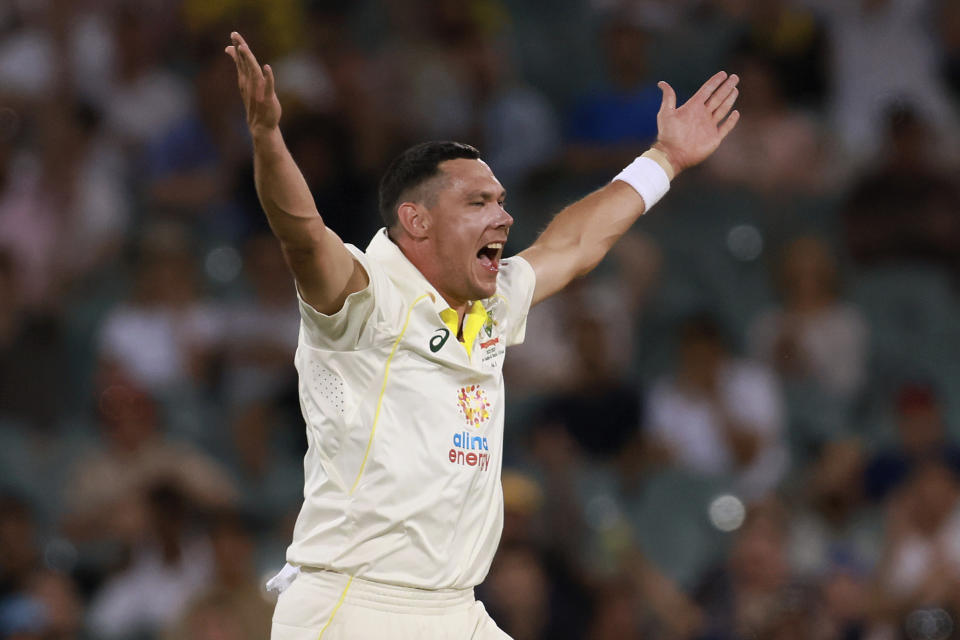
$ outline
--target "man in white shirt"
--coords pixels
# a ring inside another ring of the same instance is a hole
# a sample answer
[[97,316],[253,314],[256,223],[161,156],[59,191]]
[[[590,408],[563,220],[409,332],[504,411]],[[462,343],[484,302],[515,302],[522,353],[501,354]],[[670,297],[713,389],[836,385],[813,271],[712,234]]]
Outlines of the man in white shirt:
[[287,555],[288,567],[273,582],[284,588],[274,615],[273,638],[285,640],[351,638],[505,638],[473,595],[473,587],[484,579],[496,549],[502,526],[501,468],[504,404],[502,365],[506,347],[523,341],[527,309],[593,268],[634,221],[664,195],[674,174],[707,158],[736,123],[737,77],[718,72],[680,109],[672,89],[664,82],[658,142],[608,185],[561,211],[532,246],[511,259],[500,259],[513,220],[504,208],[504,189],[474,147],[452,142],[423,143],[405,151],[387,170],[380,187],[380,207],[385,223],[365,252],[345,243],[324,224],[279,131],[280,108],[270,65],[261,66],[238,33],[226,50],[235,62],[254,147],[255,179],[261,202],[296,280],[302,323],[296,359],[309,446],[305,461],[305,498]]
[[702,475],[727,477],[731,479],[738,494],[752,501],[764,499],[773,492],[787,470],[789,459],[784,437],[784,409],[778,384],[773,372],[755,361],[733,357],[727,350],[726,341],[717,322],[709,315],[699,314],[686,320],[680,328],[678,367],[674,373],[663,377],[654,384],[647,401],[647,415],[644,423],[653,441],[662,446],[677,465]]

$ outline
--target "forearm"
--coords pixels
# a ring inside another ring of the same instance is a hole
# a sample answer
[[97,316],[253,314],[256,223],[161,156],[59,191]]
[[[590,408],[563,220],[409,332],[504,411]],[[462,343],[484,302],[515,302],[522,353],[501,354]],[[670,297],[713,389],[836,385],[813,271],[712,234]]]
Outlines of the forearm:
[[535,304],[560,290],[573,279],[584,275],[596,267],[617,241],[666,190],[675,171],[666,158],[654,153],[651,162],[646,158],[640,159],[646,163],[645,171],[654,171],[657,188],[652,189],[634,174],[629,177],[631,184],[618,179],[562,210],[551,222],[534,244],[521,255],[531,263],[537,275],[537,283],[533,300]]
[[621,181],[613,181],[559,212],[539,237],[535,246],[554,255],[576,256],[569,264],[572,277],[579,277],[591,271],[598,264],[617,241],[645,211],[644,201],[633,188]]
[[655,178],[663,185],[650,188],[649,167],[641,178],[634,172],[629,178],[624,175],[632,170],[626,170],[619,175],[611,183],[562,211],[545,231],[544,237],[556,223],[556,235],[561,238],[575,239],[579,244],[579,256],[577,276],[583,275],[595,268],[622,235],[663,195],[678,172],[665,153],[656,148],[656,144],[636,162],[646,162],[656,173],[663,172]]
[[315,245],[318,239],[323,237],[325,226],[315,204],[308,185],[285,144],[279,126],[253,135],[255,184],[258,196],[271,228],[276,236],[285,247],[292,249],[304,249]]

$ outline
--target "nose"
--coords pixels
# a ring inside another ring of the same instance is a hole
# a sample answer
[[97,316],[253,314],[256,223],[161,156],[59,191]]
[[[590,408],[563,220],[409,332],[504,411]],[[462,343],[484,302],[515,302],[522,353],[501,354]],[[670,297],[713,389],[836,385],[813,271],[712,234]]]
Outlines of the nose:
[[503,205],[499,206],[499,211],[497,223],[497,227],[502,227],[508,230],[512,225],[514,221],[513,217],[507,212]]

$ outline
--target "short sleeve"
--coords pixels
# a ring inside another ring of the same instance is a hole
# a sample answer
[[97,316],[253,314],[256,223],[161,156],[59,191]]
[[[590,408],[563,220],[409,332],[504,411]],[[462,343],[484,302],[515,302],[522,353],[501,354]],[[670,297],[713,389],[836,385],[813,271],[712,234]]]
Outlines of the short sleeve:
[[765,367],[737,361],[726,373],[725,395],[727,408],[736,419],[755,432],[764,435],[775,435],[782,430],[783,412],[782,401],[775,376]]
[[523,258],[519,256],[514,256],[501,262],[497,285],[497,296],[503,299],[506,303],[506,345],[510,346],[522,343],[524,339],[528,313],[531,305],[536,282],[536,277],[533,267]]
[[354,245],[346,244],[347,248],[360,263],[368,275],[368,283],[366,287],[349,295],[340,310],[330,315],[319,312],[303,299],[298,288],[297,295],[301,320],[301,339],[314,348],[333,351],[348,351],[366,348],[375,342],[379,333],[387,330],[385,319],[389,316],[385,311],[398,295],[383,270]]

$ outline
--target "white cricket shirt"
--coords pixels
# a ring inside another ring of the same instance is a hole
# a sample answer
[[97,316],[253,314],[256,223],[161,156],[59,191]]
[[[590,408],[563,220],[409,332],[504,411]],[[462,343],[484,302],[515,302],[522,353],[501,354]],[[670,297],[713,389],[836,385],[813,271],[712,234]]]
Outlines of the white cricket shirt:
[[501,261],[495,296],[475,303],[464,319],[464,343],[457,341],[455,313],[382,229],[364,252],[346,245],[369,274],[369,286],[349,296],[340,312],[327,316],[300,300],[301,323],[295,363],[299,373],[300,400],[308,437],[304,499],[286,559],[292,564],[323,568],[383,583],[430,589],[474,587],[484,579],[498,544],[504,519],[500,480],[505,402],[502,369],[506,346],[522,342],[536,278],[530,263],[517,256]]

